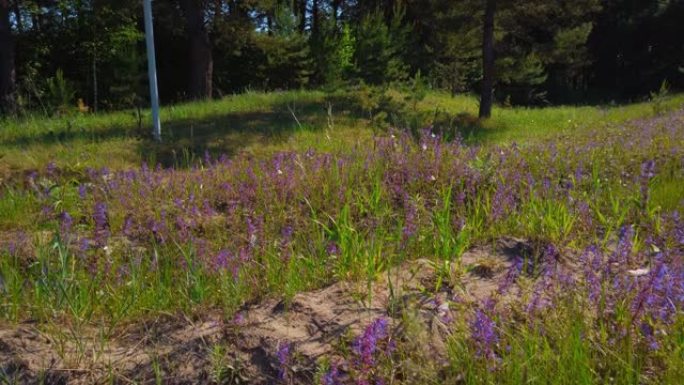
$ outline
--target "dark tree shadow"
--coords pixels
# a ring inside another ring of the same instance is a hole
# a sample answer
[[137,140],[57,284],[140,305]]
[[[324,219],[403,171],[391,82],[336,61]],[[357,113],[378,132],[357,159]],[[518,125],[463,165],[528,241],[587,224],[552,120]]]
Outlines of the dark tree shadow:
[[[258,143],[275,144],[287,141],[291,135],[300,130],[318,131],[327,127],[327,110],[323,101],[306,102],[289,104],[285,103],[268,105],[263,111],[240,112],[209,116],[198,120],[181,120],[165,123],[162,129],[162,143],[155,143],[147,133],[139,145],[139,152],[142,159],[165,166],[188,167],[207,153],[214,157],[223,155],[232,156],[249,146]],[[334,101],[336,114],[345,113],[348,119],[361,120],[361,113],[355,110],[343,100]]]
[[[200,118],[186,118],[163,122],[162,129],[162,144],[152,140],[149,112],[141,113],[129,110],[130,119],[121,119],[116,122],[108,122],[103,127],[82,128],[67,119],[56,123],[53,129],[34,135],[23,135],[4,141],[3,146],[20,147],[34,144],[45,145],[83,140],[105,143],[109,140],[119,138],[137,138],[136,151],[140,160],[152,164],[160,164],[166,167],[188,167],[196,163],[208,153],[215,158],[223,155],[232,156],[256,144],[278,144],[286,141],[298,130],[318,131],[328,126],[328,104],[332,106],[333,117],[338,123],[353,124],[365,124],[369,115],[346,96],[328,97],[317,100],[292,100],[288,102],[270,103],[257,107],[258,111],[231,112],[210,114]],[[508,129],[504,127],[486,128],[476,116],[464,113],[442,111],[434,114],[426,113],[427,123],[447,140],[462,139],[466,145],[476,145],[487,141],[492,134]],[[402,111],[391,111],[388,115],[402,113]]]
[[148,112],[141,117],[131,110],[130,124],[115,123],[91,129],[84,129],[67,120],[62,125],[36,135],[27,135],[4,141],[1,145],[19,147],[35,144],[67,144],[76,140],[90,140],[94,142],[104,142],[117,138],[138,138],[137,151],[141,160],[165,166],[188,167],[207,152],[214,157],[224,155],[233,156],[246,147],[260,142],[273,144],[285,141],[298,130],[319,130],[327,127],[327,102],[332,103],[336,119],[343,113],[348,119],[359,120],[364,115],[355,109],[344,98],[312,101],[295,101],[263,105],[259,111],[236,112],[207,115],[200,119],[187,118],[162,123],[162,144],[152,140]]

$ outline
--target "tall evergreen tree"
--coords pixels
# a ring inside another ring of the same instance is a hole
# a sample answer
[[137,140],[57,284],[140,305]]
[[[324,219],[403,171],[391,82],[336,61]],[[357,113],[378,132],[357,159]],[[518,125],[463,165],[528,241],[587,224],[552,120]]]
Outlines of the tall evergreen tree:
[[404,10],[397,7],[389,23],[385,21],[384,11],[378,10],[364,16],[357,28],[356,33],[355,62],[357,75],[368,84],[385,84],[392,81],[405,79],[408,75],[408,68],[403,59],[403,53],[405,52],[407,37],[410,30],[403,22]]
[[0,0],[0,110],[6,113],[13,113],[15,108],[15,61],[14,40],[12,34],[12,29],[10,23],[10,5],[9,0]]
[[188,91],[191,98],[197,99],[212,98],[213,74],[213,57],[212,46],[205,21],[207,4],[206,0],[179,0],[185,17],[189,48],[188,55],[190,61]]
[[496,0],[486,0],[485,10],[483,20],[482,58],[482,88],[480,97],[479,118],[489,118],[491,114],[493,99],[494,75],[495,66],[494,29],[494,25],[496,9]]
[[[491,32],[483,27],[488,0],[176,0],[155,2],[154,10],[161,98],[166,102],[223,95],[248,88],[269,89],[333,86],[360,81],[379,85],[405,80],[419,72],[432,86],[455,92],[483,92],[483,86],[494,90],[490,101],[507,100],[514,104],[536,104],[552,102],[575,102],[594,95],[595,100],[642,98],[666,80],[675,91],[684,89],[684,2],[680,0],[522,0],[518,1],[490,0],[496,7]],[[61,69],[65,81],[88,106],[109,109],[129,106],[143,92],[145,75],[140,0],[0,0],[0,109],[4,112],[25,108],[51,111],[49,80]],[[494,50],[483,50],[483,36],[492,36]],[[484,116],[487,112],[489,91],[485,91],[482,106]]]
[[590,70],[590,84],[594,89],[612,97],[622,98],[645,94],[658,88],[665,79],[676,88],[684,89],[684,74],[678,70],[684,59],[684,0],[645,0],[641,1],[619,0],[603,0],[603,11],[598,16],[588,42],[588,46],[595,63]]

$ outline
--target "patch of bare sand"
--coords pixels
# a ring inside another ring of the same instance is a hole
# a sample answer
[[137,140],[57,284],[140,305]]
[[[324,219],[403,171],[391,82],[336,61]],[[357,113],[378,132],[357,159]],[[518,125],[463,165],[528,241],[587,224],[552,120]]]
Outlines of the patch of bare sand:
[[373,320],[379,317],[393,317],[399,327],[402,311],[410,309],[422,319],[429,333],[429,346],[437,356],[444,351],[443,342],[447,332],[442,322],[443,318],[454,317],[447,300],[456,296],[467,301],[479,301],[491,295],[498,287],[517,257],[534,251],[527,243],[514,239],[504,239],[491,246],[475,248],[463,254],[459,264],[453,264],[448,268],[450,277],[440,280],[436,263],[424,259],[408,262],[385,273],[372,284],[369,292],[366,283],[339,282],[318,290],[298,294],[288,303],[278,300],[267,300],[244,308],[234,320],[225,320],[218,311],[198,314],[192,319],[182,315],[170,315],[118,328],[103,341],[99,336],[102,330],[91,325],[74,328],[65,326],[26,324],[0,326],[0,377],[19,383],[34,383],[42,380],[47,384],[154,383],[158,377],[166,384],[192,384],[231,383],[267,384],[276,382],[278,370],[277,350],[282,344],[291,343],[297,356],[297,364],[291,371],[296,383],[311,383],[318,358],[331,354],[339,342],[359,333]]

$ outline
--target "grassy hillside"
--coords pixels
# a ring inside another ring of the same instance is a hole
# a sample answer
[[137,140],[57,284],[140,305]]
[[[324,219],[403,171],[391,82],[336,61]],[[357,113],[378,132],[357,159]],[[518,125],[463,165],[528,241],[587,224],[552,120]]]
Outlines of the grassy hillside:
[[[158,146],[139,134],[134,112],[7,122],[2,133],[2,164],[11,180],[0,189],[0,382],[67,382],[355,384],[361,383],[430,384],[680,384],[684,374],[684,213],[684,96],[674,96],[663,102],[611,107],[496,108],[493,118],[482,125],[474,118],[475,99],[431,93],[412,111],[429,125],[431,116],[449,116],[465,141],[446,141],[437,130],[386,131],[369,122],[370,114],[345,100],[312,91],[274,94],[246,94],[217,101],[169,107],[163,111],[165,142]],[[180,167],[151,167],[142,161]],[[392,91],[395,102],[404,96]]]
[[[190,103],[163,108],[161,113],[164,143],[158,146],[149,140],[149,110],[129,111],[92,115],[77,114],[54,118],[32,116],[17,120],[0,121],[0,174],[42,168],[52,161],[61,167],[78,170],[107,166],[113,169],[136,166],[145,161],[152,164],[159,162],[169,165],[186,163],[191,158],[203,155],[206,149],[213,155],[244,153],[271,153],[282,150],[305,150],[309,148],[336,152],[371,141],[374,131],[365,114],[347,101],[317,91],[291,91],[278,93],[249,93],[227,97],[222,100]],[[430,124],[434,112],[445,112],[453,116],[467,114],[461,133],[468,142],[482,144],[515,142],[524,143],[553,135],[568,134],[578,130],[600,130],[608,124],[614,124],[638,117],[649,116],[654,113],[654,104],[647,102],[622,106],[565,106],[542,108],[495,108],[492,119],[481,126],[473,123],[477,110],[477,100],[469,96],[451,96],[443,93],[431,92],[418,104],[417,109],[425,114],[424,123]],[[684,95],[676,95],[658,105],[659,110],[666,111],[683,105]],[[402,99],[402,94],[395,92],[389,94],[396,99]]]

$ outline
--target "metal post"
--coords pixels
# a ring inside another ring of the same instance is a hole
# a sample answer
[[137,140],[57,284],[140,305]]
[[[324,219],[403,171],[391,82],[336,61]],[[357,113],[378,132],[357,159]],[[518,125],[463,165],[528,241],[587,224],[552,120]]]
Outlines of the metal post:
[[159,101],[156,70],[156,61],[154,43],[154,36],[152,18],[152,11],[151,0],[143,0],[144,6],[144,16],[146,40],[146,46],[148,62],[148,73],[153,124],[153,136],[156,142],[161,142],[161,128],[159,112]]

